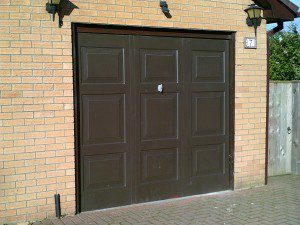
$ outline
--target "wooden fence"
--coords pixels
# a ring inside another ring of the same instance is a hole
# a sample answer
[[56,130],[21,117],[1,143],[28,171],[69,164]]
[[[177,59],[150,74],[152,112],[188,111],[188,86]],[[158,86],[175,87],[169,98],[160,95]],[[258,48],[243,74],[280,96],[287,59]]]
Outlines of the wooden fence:
[[270,82],[269,103],[269,145],[268,172],[269,176],[272,176],[288,174],[300,174],[300,81],[296,81],[292,82]]

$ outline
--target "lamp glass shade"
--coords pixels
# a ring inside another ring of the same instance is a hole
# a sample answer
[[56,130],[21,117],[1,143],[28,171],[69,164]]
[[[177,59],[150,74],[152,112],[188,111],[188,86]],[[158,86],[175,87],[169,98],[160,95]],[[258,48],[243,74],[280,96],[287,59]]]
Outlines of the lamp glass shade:
[[253,9],[249,9],[247,12],[249,18],[252,19],[254,18],[254,10]]
[[261,17],[261,14],[262,8],[254,4],[252,4],[244,11],[249,15],[247,16],[251,19],[257,19]]
[[254,18],[260,18],[261,16],[261,9],[257,8],[255,9],[254,10]]
[[59,5],[59,4],[61,0],[48,0],[48,1],[50,4]]

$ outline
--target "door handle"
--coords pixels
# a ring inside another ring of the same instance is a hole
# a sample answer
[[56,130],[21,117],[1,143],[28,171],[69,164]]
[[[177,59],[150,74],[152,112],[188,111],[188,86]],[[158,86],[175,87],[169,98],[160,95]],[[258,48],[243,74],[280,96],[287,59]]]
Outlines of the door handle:
[[161,93],[162,93],[164,88],[163,85],[164,84],[159,84],[157,87],[157,91]]

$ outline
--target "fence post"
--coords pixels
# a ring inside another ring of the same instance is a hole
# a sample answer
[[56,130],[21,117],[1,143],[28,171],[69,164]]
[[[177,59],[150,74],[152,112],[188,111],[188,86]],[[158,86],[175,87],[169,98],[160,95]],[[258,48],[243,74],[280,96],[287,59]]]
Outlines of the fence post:
[[300,175],[300,82],[293,82],[293,123],[292,134],[293,132],[292,139],[292,160],[291,165],[292,173],[295,174]]

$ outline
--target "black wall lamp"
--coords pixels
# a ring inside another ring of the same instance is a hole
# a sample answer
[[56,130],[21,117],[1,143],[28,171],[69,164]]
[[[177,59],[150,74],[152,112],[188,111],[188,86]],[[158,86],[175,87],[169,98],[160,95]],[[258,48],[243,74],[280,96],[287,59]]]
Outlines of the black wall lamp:
[[162,11],[165,15],[167,18],[171,18],[172,17],[169,10],[168,5],[166,1],[167,0],[160,0],[160,6]]
[[48,3],[46,3],[46,11],[51,14],[52,14],[53,21],[55,20],[55,16],[56,12],[58,14],[59,26],[61,28],[63,24],[63,20],[64,16],[69,16],[72,12],[74,9],[78,9],[78,7],[68,0],[48,0]]
[[160,6],[162,10],[163,13],[169,13],[169,10],[167,2],[165,0],[161,0],[160,2]]
[[60,6],[61,0],[48,0],[48,2],[46,4],[46,11],[51,14],[52,14],[53,22],[55,19],[55,14],[58,13],[59,21],[59,27],[63,26],[62,25],[61,14],[60,16],[61,12]]
[[244,10],[247,14],[248,16],[246,20],[247,25],[251,27],[253,26],[255,30],[255,36],[257,36],[257,29],[261,24],[262,18],[261,13],[263,9],[255,4],[250,4],[248,8]]

